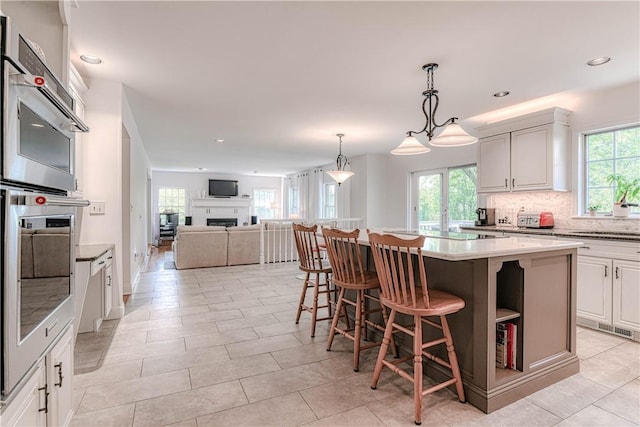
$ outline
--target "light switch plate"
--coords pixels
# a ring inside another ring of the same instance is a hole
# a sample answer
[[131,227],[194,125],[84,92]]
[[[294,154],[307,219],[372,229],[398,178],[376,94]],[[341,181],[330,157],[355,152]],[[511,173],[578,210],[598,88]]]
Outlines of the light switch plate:
[[89,211],[90,215],[104,215],[105,213],[105,202],[103,201],[92,201],[89,206]]

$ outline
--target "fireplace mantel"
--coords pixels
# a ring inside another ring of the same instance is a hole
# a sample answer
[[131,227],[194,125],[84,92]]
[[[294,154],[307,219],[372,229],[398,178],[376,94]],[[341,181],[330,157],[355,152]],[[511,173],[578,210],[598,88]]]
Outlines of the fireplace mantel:
[[192,217],[192,221],[193,225],[207,225],[207,219],[214,218],[236,218],[238,225],[249,224],[251,221],[251,209],[252,199],[242,197],[220,198],[212,198],[192,198],[190,201],[190,213]]

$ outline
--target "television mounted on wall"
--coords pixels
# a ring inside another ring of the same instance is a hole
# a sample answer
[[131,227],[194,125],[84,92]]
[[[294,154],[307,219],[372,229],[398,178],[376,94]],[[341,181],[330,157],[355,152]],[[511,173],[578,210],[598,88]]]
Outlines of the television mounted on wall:
[[234,180],[229,180],[209,179],[209,190],[208,192],[210,197],[232,197],[238,195],[238,181]]

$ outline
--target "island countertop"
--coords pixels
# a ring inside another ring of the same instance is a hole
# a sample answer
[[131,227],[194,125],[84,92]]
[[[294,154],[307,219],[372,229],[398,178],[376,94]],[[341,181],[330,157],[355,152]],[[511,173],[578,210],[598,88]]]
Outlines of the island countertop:
[[[581,247],[582,242],[576,241],[541,239],[529,237],[506,237],[486,238],[467,240],[461,240],[439,237],[427,236],[422,249],[423,256],[452,261],[456,261],[525,254]],[[417,236],[417,233],[393,232],[389,233],[409,239]],[[361,244],[369,245],[368,236],[365,230],[362,230],[359,239]],[[385,233],[389,231],[372,229],[370,232]]]
[[92,244],[88,245],[76,245],[76,262],[93,261],[95,260],[110,249],[114,248],[114,244]]

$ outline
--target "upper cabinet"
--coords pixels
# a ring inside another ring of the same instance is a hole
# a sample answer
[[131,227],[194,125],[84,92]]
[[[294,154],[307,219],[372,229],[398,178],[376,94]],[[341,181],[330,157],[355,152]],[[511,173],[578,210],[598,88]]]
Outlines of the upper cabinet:
[[569,191],[571,181],[571,146],[568,122],[569,111],[558,108],[553,108],[488,125],[478,129],[481,137],[478,146],[478,193],[542,190]]

